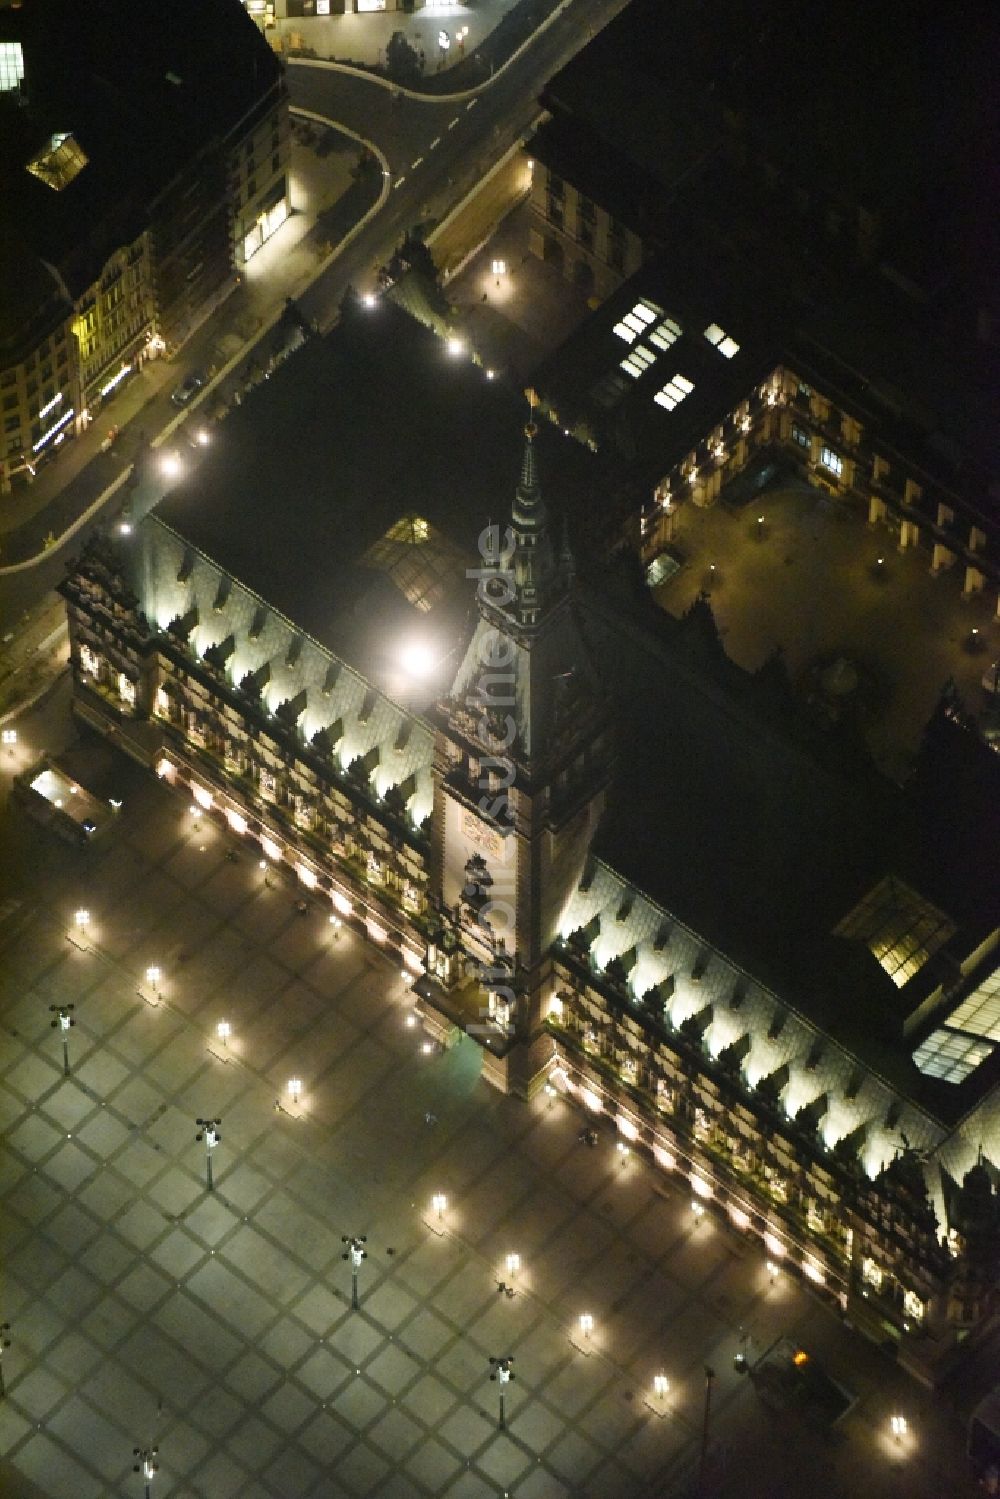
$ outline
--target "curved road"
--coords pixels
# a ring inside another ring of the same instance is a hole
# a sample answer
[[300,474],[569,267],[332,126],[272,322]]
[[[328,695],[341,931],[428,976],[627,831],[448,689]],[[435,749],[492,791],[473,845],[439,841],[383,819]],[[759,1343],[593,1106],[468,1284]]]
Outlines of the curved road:
[[[298,295],[299,306],[325,331],[333,324],[347,285],[370,285],[374,268],[385,261],[410,226],[430,217],[442,220],[515,141],[526,135],[538,112],[537,98],[548,79],[625,4],[625,0],[564,0],[564,5],[507,66],[472,93],[451,98],[405,95],[397,99],[385,84],[350,70],[302,61],[289,61],[287,75],[292,107],[309,110],[375,144],[389,163],[389,190],[383,207]],[[36,606],[65,575],[68,560],[77,554],[88,534],[117,513],[122,495],[113,497],[66,542],[56,545],[32,566],[0,575],[4,619],[10,622]],[[132,496],[136,515],[154,507],[167,486],[152,480]],[[93,501],[109,480],[98,462],[93,465]]]

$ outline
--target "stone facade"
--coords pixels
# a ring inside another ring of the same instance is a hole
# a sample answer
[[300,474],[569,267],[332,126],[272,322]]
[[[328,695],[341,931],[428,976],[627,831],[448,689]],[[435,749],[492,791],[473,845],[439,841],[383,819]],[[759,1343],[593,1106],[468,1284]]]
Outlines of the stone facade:
[[735,1230],[760,1239],[775,1273],[799,1273],[874,1337],[899,1341],[901,1359],[926,1380],[946,1369],[959,1334],[988,1330],[998,1308],[1000,1109],[995,1088],[955,1127],[942,1122],[611,868],[587,853],[613,769],[610,707],[577,626],[572,562],[551,547],[529,439],[511,526],[489,551],[480,581],[479,620],[451,688],[428,719],[406,712],[152,516],[117,555],[104,544],[92,546],[65,584],[78,713],[185,792],[194,816],[211,818],[258,851],[265,872],[282,866],[337,918],[395,952],[411,973],[428,1031],[446,1046],[464,1030],[482,1046],[484,1076],[496,1087],[530,1096],[544,1086],[613,1124],[622,1150],[645,1149],[662,1170],[689,1183],[693,1212],[721,1211]]

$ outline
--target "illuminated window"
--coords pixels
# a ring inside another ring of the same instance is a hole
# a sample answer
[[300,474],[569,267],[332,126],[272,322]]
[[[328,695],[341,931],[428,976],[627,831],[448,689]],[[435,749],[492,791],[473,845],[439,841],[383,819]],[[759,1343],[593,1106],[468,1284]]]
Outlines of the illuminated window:
[[93,676],[97,676],[99,669],[99,658],[95,652],[86,644],[82,644],[80,650],[80,664],[83,671]]
[[380,861],[374,852],[370,851],[367,857],[367,876],[370,881],[377,882],[381,881],[382,871],[382,867]]
[[862,1277],[865,1283],[871,1286],[877,1291],[881,1289],[883,1278],[883,1273],[874,1260],[866,1256],[862,1261]]
[[9,91],[17,88],[24,76],[24,69],[22,48],[20,42],[0,41],[0,91]]
[[639,378],[655,361],[656,356],[649,351],[644,345],[638,344],[620,364],[620,368],[624,370],[634,378]]
[[809,450],[811,443],[809,432],[798,425],[792,425],[791,434],[794,442],[804,449]]
[[836,476],[840,477],[843,470],[843,460],[835,451],[828,447],[821,448],[820,461],[821,465]]
[[644,301],[639,301],[614,327],[612,331],[617,336],[630,344],[640,335],[662,314],[662,310]]
[[913,1321],[919,1322],[923,1320],[925,1312],[925,1306],[923,1301],[917,1294],[910,1290],[904,1288],[903,1297],[903,1308],[904,1316]]
[[740,345],[731,337],[716,323],[712,323],[704,331],[704,338],[727,359],[732,359],[739,351]]
[[957,929],[948,917],[903,883],[888,875],[869,893],[834,930],[834,934],[863,942],[896,985],[901,988],[951,937]]
[[694,388],[693,382],[678,372],[654,395],[653,400],[668,411],[672,411]]
[[681,335],[681,327],[674,319],[666,318],[657,327],[651,330],[648,335],[649,341],[662,352],[667,350]]
[[136,689],[135,684],[128,676],[123,673],[119,673],[118,682],[119,695],[124,703],[134,707],[136,699]]
[[262,767],[260,774],[260,788],[262,792],[268,795],[274,795],[276,784],[275,776],[272,771]]
[[51,136],[48,146],[27,163],[27,170],[54,191],[61,191],[71,183],[87,163],[88,158],[71,133],[58,133]]

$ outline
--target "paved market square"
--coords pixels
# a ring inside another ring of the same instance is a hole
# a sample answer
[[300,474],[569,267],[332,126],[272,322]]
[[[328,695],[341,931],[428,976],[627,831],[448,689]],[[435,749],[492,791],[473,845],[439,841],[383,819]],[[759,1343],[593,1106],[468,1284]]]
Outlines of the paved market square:
[[[684,1185],[622,1150],[609,1122],[592,1149],[579,1139],[584,1120],[558,1096],[527,1103],[500,1096],[481,1080],[475,1043],[428,1052],[408,984],[374,944],[332,924],[319,901],[297,912],[301,891],[115,751],[102,747],[124,804],[104,839],[81,851],[60,842],[8,802],[1,821],[0,934],[3,1290],[0,1319],[10,1323],[0,1424],[0,1492],[30,1499],[88,1499],[142,1495],[132,1449],[159,1447],[153,1499],[282,1499],[428,1496],[611,1499],[688,1493],[698,1465],[706,1363],[716,1370],[711,1434],[716,1493],[811,1493],[824,1473],[828,1491],[940,1494],[943,1473],[961,1471],[959,1423],[784,1273],[772,1284],[760,1252],[710,1215],[697,1219]],[[756,1360],[782,1335],[804,1343],[858,1393],[860,1402],[832,1443],[775,1418],[732,1365],[744,1332]],[[64,684],[41,717],[22,726],[18,757],[70,730]],[[355,1312],[341,1236],[368,1235]],[[888,1449],[883,1431],[897,1405],[918,1433],[905,1453]],[[211,1193],[195,1120],[221,1118]],[[514,1355],[503,1431],[489,1359]],[[49,1007],[74,1004],[67,1078]],[[659,1410],[648,1404],[654,1375],[666,1374],[671,1392]],[[436,1193],[448,1197],[440,1222],[431,1205]]]

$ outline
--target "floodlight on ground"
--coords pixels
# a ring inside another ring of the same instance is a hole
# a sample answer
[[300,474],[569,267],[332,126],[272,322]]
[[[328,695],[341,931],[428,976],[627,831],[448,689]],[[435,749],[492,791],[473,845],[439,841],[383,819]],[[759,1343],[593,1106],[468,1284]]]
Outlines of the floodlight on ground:
[[495,277],[499,279],[502,276],[506,274],[507,268],[506,262],[501,258],[497,258],[492,260],[492,271]]
[[780,1267],[772,1260],[766,1261],[766,1269],[770,1280],[773,1285],[778,1276]]
[[91,919],[90,912],[85,908],[80,908],[75,913],[75,924],[79,929],[84,930],[89,926]]
[[145,1499],[150,1499],[151,1489],[151,1484],[158,1471],[158,1464],[156,1460],[159,1448],[153,1447],[137,1447],[132,1450],[135,1460],[133,1471],[142,1474],[144,1485]]
[[497,1382],[499,1387],[499,1428],[504,1430],[506,1423],[505,1398],[507,1385],[513,1381],[515,1377],[511,1368],[514,1359],[512,1355],[500,1357],[491,1356],[489,1360],[492,1370],[490,1377],[491,1382]]
[[432,1198],[432,1208],[436,1215],[439,1221],[443,1221],[443,1217],[448,1205],[447,1195],[440,1193],[436,1193]]
[[69,1033],[75,1022],[71,1015],[75,1007],[73,1002],[65,1005],[50,1005],[49,1010],[55,1017],[51,1022],[51,1027],[60,1029],[63,1052],[63,1070],[65,1076],[69,1076],[70,1071],[68,1047]]
[[206,1172],[208,1189],[212,1190],[214,1185],[213,1180],[212,1153],[221,1141],[219,1130],[221,1119],[217,1117],[213,1119],[197,1119],[198,1132],[195,1139],[199,1142],[204,1141],[206,1149]]
[[163,477],[169,479],[179,478],[183,472],[183,466],[178,455],[172,452],[167,452],[160,457],[160,470]]
[[287,1084],[287,1091],[292,1100],[297,1102],[301,1096],[303,1085],[301,1079],[297,1077],[292,1077]]
[[162,972],[159,966],[154,964],[147,967],[145,974],[146,981],[154,990],[158,992],[158,987],[162,976]]
[[907,1420],[903,1415],[897,1414],[893,1414],[890,1418],[890,1430],[895,1442],[900,1443],[908,1430],[908,1424]]
[[594,1319],[592,1315],[588,1313],[584,1313],[579,1316],[579,1327],[581,1332],[584,1337],[589,1337],[593,1330],[594,1324]]
[[669,1392],[670,1387],[669,1381],[665,1375],[661,1373],[654,1376],[653,1381],[653,1393],[655,1398],[660,1400],[665,1399]]
[[450,336],[447,341],[447,351],[453,357],[459,357],[465,352],[465,345],[462,339],[455,336]]
[[217,1036],[225,1047],[231,1035],[231,1024],[224,1020],[219,1022],[216,1027]]
[[695,1200],[692,1200],[691,1205],[691,1211],[696,1220],[700,1220],[704,1216],[705,1210],[703,1204]]
[[2,742],[4,746],[14,746],[17,742],[17,731],[14,729],[4,729],[2,732]]
[[521,1261],[519,1253],[511,1252],[507,1254],[505,1262],[507,1273],[512,1276],[516,1275],[520,1268]]
[[377,298],[374,293],[368,292],[362,298],[363,304],[366,309],[371,310],[375,308],[377,304]]
[[197,429],[194,434],[194,440],[197,445],[202,446],[208,446],[211,440],[211,433],[207,427],[202,426]]
[[357,1236],[342,1236],[342,1242],[346,1247],[342,1255],[342,1259],[350,1261],[352,1274],[352,1308],[357,1310],[359,1305],[358,1294],[358,1271],[360,1266],[367,1257],[367,1252],[364,1247],[367,1241],[366,1234]]

